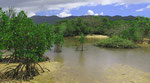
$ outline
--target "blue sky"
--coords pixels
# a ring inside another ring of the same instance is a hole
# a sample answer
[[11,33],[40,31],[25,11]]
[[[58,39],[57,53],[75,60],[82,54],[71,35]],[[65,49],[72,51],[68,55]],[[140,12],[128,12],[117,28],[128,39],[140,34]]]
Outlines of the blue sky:
[[0,6],[5,10],[9,8],[9,7],[13,7],[17,9],[16,10],[18,13],[21,9],[22,10],[26,11],[29,17],[36,15],[45,16],[58,15],[56,16],[63,17],[73,16],[90,15],[106,15],[113,16],[117,15],[126,16],[130,15],[135,16],[141,16],[150,17],[150,13],[149,15],[150,9],[150,0],[0,0]]
[[[133,16],[141,16],[150,17],[150,8],[145,8],[150,5],[149,3],[145,3],[143,4],[136,4],[124,5],[126,4],[122,5],[113,4],[109,5],[105,5],[89,6],[82,6],[78,8],[74,8],[69,11],[69,13],[73,16],[89,15],[95,15],[95,14],[98,15],[96,14],[101,15],[106,15],[113,16],[117,15],[126,16],[132,15]],[[57,15],[63,12],[64,9],[62,8],[61,10],[57,10],[43,11],[37,12],[36,15],[44,16],[47,15],[45,16]],[[88,11],[92,11],[93,13],[94,14],[89,14],[91,13]],[[141,12],[140,10],[141,8]]]

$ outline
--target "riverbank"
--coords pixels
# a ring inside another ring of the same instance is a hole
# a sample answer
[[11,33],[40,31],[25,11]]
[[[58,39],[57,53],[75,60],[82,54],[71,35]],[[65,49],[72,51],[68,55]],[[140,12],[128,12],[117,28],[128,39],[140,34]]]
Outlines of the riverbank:
[[150,44],[136,44],[139,46],[143,48],[150,48]]
[[[42,79],[42,82],[45,77],[46,76],[47,78],[47,76],[51,78],[53,77],[51,77],[53,72],[54,72],[58,69],[60,68],[61,64],[58,62],[53,62],[45,61],[47,62],[42,62],[38,63],[42,66],[41,67],[46,71],[43,73],[40,72],[40,75],[36,76],[35,76],[33,80],[28,81],[24,82],[26,81],[22,81],[22,83],[43,83],[41,82],[40,82]],[[9,64],[5,63],[1,64],[3,63],[0,64],[0,69],[1,73],[5,72],[2,70],[5,69],[5,68],[11,66],[15,66],[11,68],[15,68],[18,64],[19,63],[11,63]],[[7,80],[1,83],[20,83],[20,81],[16,80],[8,80],[10,79]],[[45,82],[48,83],[50,82]]]
[[[87,35],[85,38],[89,39],[87,38],[91,39],[89,38],[98,39],[105,39],[110,37],[103,35]],[[80,38],[80,36],[75,36],[75,38]]]

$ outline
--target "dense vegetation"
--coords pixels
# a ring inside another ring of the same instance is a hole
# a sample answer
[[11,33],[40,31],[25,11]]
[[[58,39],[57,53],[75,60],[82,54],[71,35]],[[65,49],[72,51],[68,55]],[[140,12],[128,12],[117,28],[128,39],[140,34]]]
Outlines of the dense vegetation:
[[126,39],[121,38],[117,36],[113,36],[112,38],[108,38],[108,39],[101,40],[94,45],[101,47],[115,48],[136,48],[137,47],[133,42]]
[[56,22],[54,26],[58,28],[58,27],[61,29],[59,29],[64,35],[65,36],[73,36],[80,35],[81,32],[87,35],[88,34],[94,34],[107,35],[111,37],[115,35],[117,35],[122,38],[130,40],[136,42],[141,42],[143,39],[144,38],[150,37],[150,18],[140,17],[135,17],[134,19],[130,20],[118,20],[112,21],[105,17],[93,16],[85,16],[87,17],[80,18],[80,17],[73,19],[64,19]]
[[54,41],[55,47],[54,51],[57,52],[61,52],[62,50],[62,46],[64,42],[64,39],[62,34],[60,33],[56,33],[55,36],[55,40]]
[[[15,12],[7,11],[9,12],[2,11],[2,9],[0,9],[0,50],[12,51],[12,55],[6,56],[5,57],[7,58],[8,62],[19,62],[18,66],[15,68],[8,67],[5,69],[4,77],[12,79],[18,79],[29,80],[33,78],[33,76],[39,75],[39,67],[44,73],[44,69],[37,63],[40,61],[45,61],[45,57],[43,56],[46,50],[50,49],[54,43],[54,34],[52,29],[52,25],[46,24],[41,24],[35,25],[35,23],[31,20],[33,19],[28,18],[24,11],[21,11],[17,14],[13,13]],[[10,10],[12,10],[11,8]],[[1,56],[1,52],[0,55]],[[3,57],[0,57],[1,58]]]

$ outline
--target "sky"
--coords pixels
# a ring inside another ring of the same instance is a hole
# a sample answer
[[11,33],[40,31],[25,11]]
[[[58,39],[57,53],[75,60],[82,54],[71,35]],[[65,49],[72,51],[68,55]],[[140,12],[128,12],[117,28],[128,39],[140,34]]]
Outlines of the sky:
[[95,16],[99,15],[108,16],[116,16],[114,15],[127,16],[131,15],[134,16],[139,16],[150,17],[150,0],[0,0],[0,7],[2,7],[4,11],[11,7],[14,7],[16,10],[18,12],[22,10],[23,10],[27,13],[28,17],[35,16],[33,15],[46,16],[50,16],[54,15],[64,18],[62,17],[75,16],[91,15]]

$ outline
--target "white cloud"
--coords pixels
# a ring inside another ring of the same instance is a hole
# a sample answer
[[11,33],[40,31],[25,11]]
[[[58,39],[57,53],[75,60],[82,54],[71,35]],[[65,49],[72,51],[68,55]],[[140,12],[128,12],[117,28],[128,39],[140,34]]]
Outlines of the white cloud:
[[88,15],[94,15],[94,12],[92,10],[88,10]]
[[144,8],[138,9],[135,11],[140,12],[150,8],[150,5],[148,5]]
[[150,8],[150,5],[149,5],[145,8]]
[[58,17],[62,17],[63,18],[64,17],[68,17],[73,15],[71,14],[70,13],[69,9],[65,9],[64,11],[59,14],[57,14]]
[[88,11],[87,15],[91,15],[98,16],[99,14],[98,13],[94,13],[92,10],[88,10]]
[[93,15],[97,16],[100,14],[97,13]]
[[[128,4],[136,4],[145,3],[150,3],[150,0],[0,0],[0,6],[4,8],[5,9],[12,6],[19,9],[26,10],[24,11],[28,12],[32,14],[28,14],[29,16],[33,15],[38,12],[42,11],[57,10],[66,9],[70,9],[70,10],[74,8],[77,8],[83,6],[89,6],[104,5],[117,4],[124,5],[122,4],[127,4],[125,7],[127,7]],[[65,12],[63,13],[62,11],[62,14],[67,14],[67,15],[69,14]]]
[[102,12],[99,14],[102,16],[105,14]]
[[144,10],[144,8],[142,8],[135,11],[140,12]]

